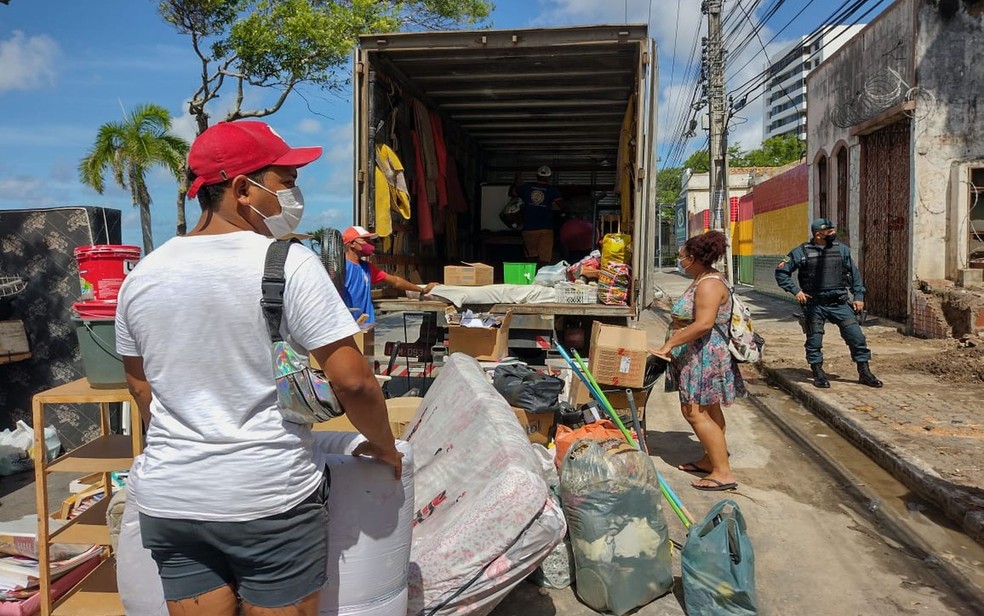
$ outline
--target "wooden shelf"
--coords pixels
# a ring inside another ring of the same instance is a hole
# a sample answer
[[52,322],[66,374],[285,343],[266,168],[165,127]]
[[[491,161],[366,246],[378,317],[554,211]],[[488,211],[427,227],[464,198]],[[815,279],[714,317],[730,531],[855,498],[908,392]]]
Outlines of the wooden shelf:
[[105,496],[78,516],[69,521],[64,527],[49,533],[49,543],[80,544],[90,545],[94,544],[106,546],[110,545],[110,535],[106,519],[109,502],[112,498]]
[[126,470],[132,465],[133,455],[132,440],[131,436],[110,434],[98,437],[92,441],[60,457],[46,467],[46,472],[108,472]]
[[26,352],[28,353],[6,353],[0,354],[0,364],[5,364],[17,362],[32,358],[32,353]]
[[[35,433],[34,461],[36,509],[38,513],[38,543],[40,560],[45,564],[51,542],[107,546],[110,542],[106,519],[111,494],[108,472],[130,469],[134,456],[142,452],[142,423],[138,408],[126,386],[107,389],[95,388],[84,378],[33,395],[32,415],[35,426],[45,426],[45,406],[53,404],[99,404],[99,437],[49,463],[45,461],[42,430]],[[70,614],[76,616],[123,616],[124,612],[116,587],[115,560],[110,558],[100,563],[53,606],[50,591],[52,587],[49,573],[42,568],[40,579],[40,613],[44,616],[55,614]],[[80,515],[56,531],[51,531],[46,513],[49,508],[47,482],[50,472],[103,473],[102,483],[108,494]],[[129,436],[110,434],[110,402],[129,402],[132,432]]]
[[77,585],[55,604],[53,614],[71,616],[125,616],[123,605],[118,593],[117,584],[115,558],[110,557],[106,559]]
[[111,388],[105,389],[92,387],[86,378],[83,378],[39,393],[34,396],[35,401],[42,404],[69,403],[75,404],[105,402],[131,402],[132,398],[127,387]]

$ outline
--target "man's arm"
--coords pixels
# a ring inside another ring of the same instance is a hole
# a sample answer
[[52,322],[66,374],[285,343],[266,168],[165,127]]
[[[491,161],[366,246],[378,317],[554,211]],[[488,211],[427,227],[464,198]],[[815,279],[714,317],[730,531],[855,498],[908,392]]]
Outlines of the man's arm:
[[860,311],[864,309],[864,301],[866,290],[860,272],[852,258],[850,250],[847,246],[841,244],[842,255],[844,260],[844,266],[849,272],[851,276],[851,291],[853,296],[853,300],[852,304],[855,311]]
[[855,301],[863,302],[865,296],[866,290],[863,284],[862,276],[851,255],[850,249],[843,245],[844,266],[850,273],[852,281],[851,290]]
[[792,275],[798,267],[797,250],[795,247],[780,262],[777,266],[774,274],[776,282],[782,289],[795,296],[803,304],[808,297],[799,287]]
[[350,336],[341,340],[310,351],[327,376],[338,399],[352,424],[368,441],[355,448],[354,455],[369,455],[395,467],[397,479],[402,475],[402,455],[396,448],[390,425],[384,397],[379,385],[366,360]]
[[151,390],[144,371],[142,357],[127,356],[123,356],[123,364],[128,388],[138,407],[145,428],[144,433],[149,424],[151,417],[150,405],[152,397]]
[[397,276],[390,274],[386,274],[386,276],[383,280],[384,283],[399,290],[421,292],[425,294],[429,293],[433,288],[440,283],[432,282],[425,285],[417,285]]

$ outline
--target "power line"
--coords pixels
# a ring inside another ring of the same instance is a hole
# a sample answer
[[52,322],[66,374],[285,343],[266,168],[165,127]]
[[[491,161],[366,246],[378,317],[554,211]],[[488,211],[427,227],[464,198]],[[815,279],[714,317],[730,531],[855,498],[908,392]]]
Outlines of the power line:
[[[874,4],[866,11],[858,17],[845,28],[829,39],[825,40],[821,38],[819,47],[811,53],[807,58],[807,62],[814,57],[822,50],[846,34],[851,26],[857,25],[870,15],[874,11],[887,0],[875,0]],[[872,0],[861,0],[858,6],[845,15],[846,19],[836,24],[831,25],[827,24],[818,29],[822,35],[825,31],[841,25],[845,25],[845,21],[851,17],[866,4]],[[767,80],[745,90],[745,97],[766,84]],[[765,88],[755,96],[746,100],[746,105],[765,95]],[[803,44],[797,47],[799,49],[806,47],[808,43],[805,40]]]

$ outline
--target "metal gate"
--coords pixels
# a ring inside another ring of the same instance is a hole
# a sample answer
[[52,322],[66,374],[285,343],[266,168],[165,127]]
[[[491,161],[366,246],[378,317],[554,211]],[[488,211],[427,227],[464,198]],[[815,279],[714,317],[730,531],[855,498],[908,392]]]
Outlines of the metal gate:
[[866,288],[866,307],[870,313],[890,319],[905,322],[909,314],[908,293],[910,274],[909,250],[910,198],[910,121],[905,118],[885,128],[860,138],[860,236],[863,241],[860,266]]

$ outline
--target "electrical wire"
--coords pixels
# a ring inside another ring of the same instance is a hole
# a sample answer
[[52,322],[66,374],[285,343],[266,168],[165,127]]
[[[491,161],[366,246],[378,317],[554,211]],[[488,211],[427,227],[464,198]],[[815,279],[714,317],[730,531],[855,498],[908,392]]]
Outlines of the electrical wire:
[[[807,58],[807,62],[815,56],[827,46],[831,44],[846,34],[850,28],[844,28],[834,36],[822,41],[817,50],[813,51]],[[881,5],[888,0],[874,0],[874,4],[847,26],[853,26],[859,24]],[[743,90],[744,94],[735,96],[735,98],[739,98],[745,97],[767,84],[767,80],[756,84],[749,83],[749,86]],[[848,19],[872,0],[853,0],[855,6],[844,16]],[[840,22],[830,26],[823,26],[814,32],[820,31],[821,35],[827,29],[841,25],[845,25],[845,21]],[[763,87],[762,91],[753,97],[746,100],[746,105],[756,100],[764,95],[766,90]],[[805,40],[802,47],[806,47],[808,43]],[[809,43],[811,46],[815,41]]]
[[[822,43],[821,49],[842,35],[843,31],[839,33],[828,41],[822,41],[824,35],[831,29],[837,26],[842,25],[872,0],[845,0],[835,11],[816,28],[804,37],[797,49],[809,48],[819,41]],[[771,67],[766,67],[765,69],[738,86],[732,89],[733,92],[741,92],[734,97],[739,99],[767,83]],[[809,4],[808,3],[768,41],[766,45],[771,43],[788,27],[798,18]],[[760,56],[756,53],[732,74],[738,74]],[[863,15],[867,14],[886,0],[874,0],[876,4]],[[819,49],[812,53],[808,59],[819,53]],[[855,23],[865,16],[861,16]]]

